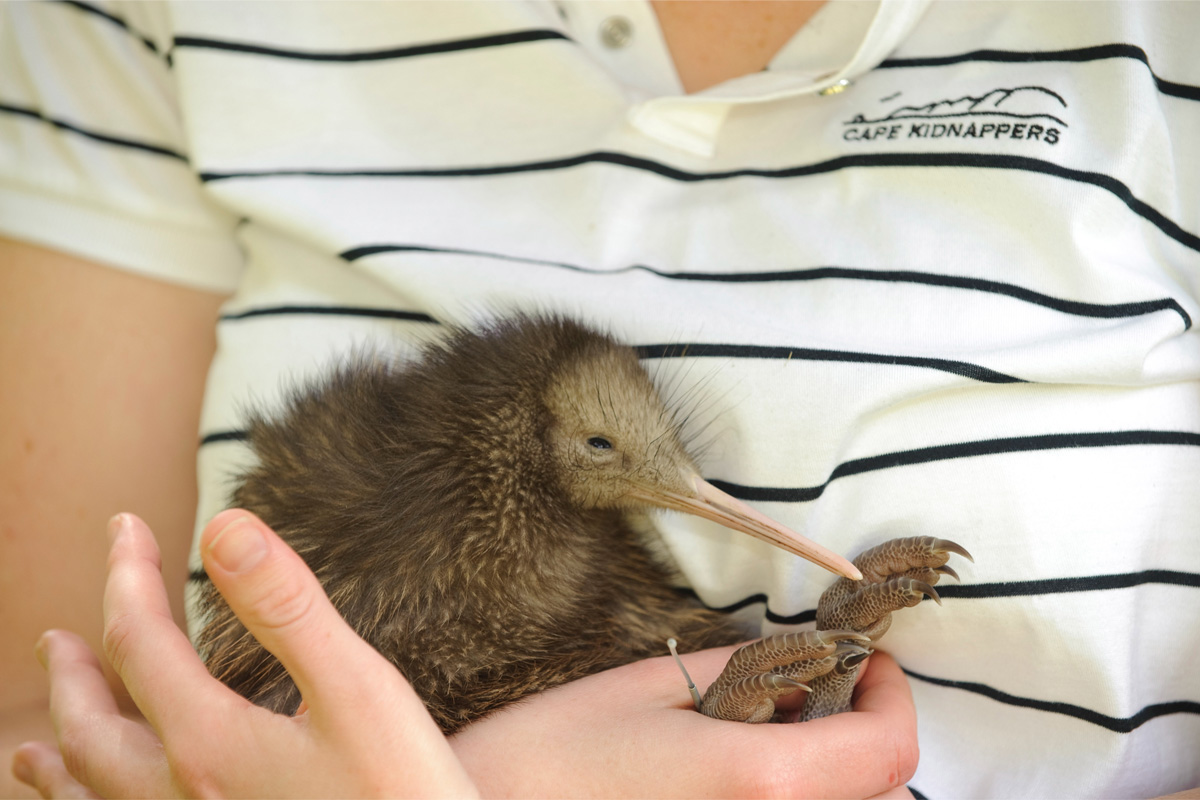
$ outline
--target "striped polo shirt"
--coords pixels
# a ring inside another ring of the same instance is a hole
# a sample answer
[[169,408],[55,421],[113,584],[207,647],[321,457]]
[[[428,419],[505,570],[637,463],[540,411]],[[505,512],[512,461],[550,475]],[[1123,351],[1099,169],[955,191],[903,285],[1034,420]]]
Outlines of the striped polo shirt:
[[[910,787],[921,797],[1146,796],[1200,786],[1200,344],[1194,325],[1200,310],[1200,3],[867,2],[828,5],[760,72],[685,96],[650,7],[643,2],[95,2],[0,4],[0,232],[187,287],[227,292],[199,435],[200,525],[227,504],[231,477],[251,458],[240,434],[247,407],[275,407],[289,391],[364,347],[404,354],[446,328],[517,310],[553,310],[587,319],[629,343],[688,411],[709,480],[823,544],[849,556],[896,535],[954,538],[975,554],[932,602],[901,613],[882,644],[909,674],[920,717],[921,765]],[[700,601],[742,619],[752,635],[811,625],[828,573],[703,519],[658,517],[665,548]]]

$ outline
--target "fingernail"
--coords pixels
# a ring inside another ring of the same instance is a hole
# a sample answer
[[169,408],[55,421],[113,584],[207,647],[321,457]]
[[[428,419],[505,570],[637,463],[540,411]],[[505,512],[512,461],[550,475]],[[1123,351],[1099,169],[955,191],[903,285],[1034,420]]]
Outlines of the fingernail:
[[126,523],[127,517],[124,513],[119,513],[110,518],[107,524],[107,534],[110,545],[116,539],[118,535],[124,528]]
[[267,551],[267,543],[260,531],[249,517],[240,517],[227,524],[215,537],[207,548],[218,565],[228,572],[244,572],[256,566],[263,558]]
[[40,636],[35,644],[34,652],[37,659],[44,669],[48,669],[48,663],[46,651],[46,643],[51,631],[46,631]]

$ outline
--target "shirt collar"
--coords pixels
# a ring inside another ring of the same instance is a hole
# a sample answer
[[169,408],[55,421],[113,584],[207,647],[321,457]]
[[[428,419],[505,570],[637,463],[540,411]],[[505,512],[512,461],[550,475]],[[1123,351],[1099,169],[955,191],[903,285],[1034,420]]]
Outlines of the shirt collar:
[[628,121],[646,136],[701,157],[712,157],[724,119],[735,106],[827,92],[847,85],[882,62],[904,39],[915,26],[931,0],[873,0],[869,3],[832,0],[781,49],[766,70],[727,81],[695,94],[685,95],[652,8],[647,0],[560,0],[558,5],[573,38],[625,88],[630,100]]

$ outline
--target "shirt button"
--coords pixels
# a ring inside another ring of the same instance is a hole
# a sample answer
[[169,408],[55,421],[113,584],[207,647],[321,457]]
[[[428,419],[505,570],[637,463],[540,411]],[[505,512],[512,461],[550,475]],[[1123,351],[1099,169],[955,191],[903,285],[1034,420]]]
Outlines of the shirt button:
[[619,49],[628,45],[632,38],[634,28],[628,18],[621,16],[612,16],[605,19],[600,26],[600,38],[605,47],[612,49]]

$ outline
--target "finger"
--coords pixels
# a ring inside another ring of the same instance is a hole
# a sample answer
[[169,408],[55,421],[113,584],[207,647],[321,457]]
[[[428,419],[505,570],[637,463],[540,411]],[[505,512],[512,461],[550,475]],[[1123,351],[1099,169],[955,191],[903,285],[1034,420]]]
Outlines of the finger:
[[13,774],[18,780],[33,787],[45,798],[95,798],[100,797],[70,775],[57,748],[52,744],[45,742],[26,742],[15,751],[13,761]]
[[51,712],[53,716],[57,704],[72,708],[87,707],[91,712],[120,715],[119,707],[103,671],[103,666],[87,644],[77,635],[68,631],[49,630],[38,639],[36,650],[39,660],[47,671],[51,690]]
[[[133,514],[120,514],[109,523],[113,541],[109,559],[109,572],[104,595],[105,630],[104,646],[107,657],[124,682],[137,706],[167,744],[174,737],[188,738],[195,735],[194,724],[227,707],[234,695],[209,676],[187,637],[174,623],[162,578],[158,547],[148,526]],[[181,730],[170,721],[189,719],[189,730]]]
[[[54,751],[63,770],[77,782],[105,796],[166,796],[170,789],[170,777],[159,741],[148,729],[137,723],[122,717],[97,657],[79,636],[65,631],[50,631],[41,638],[39,646],[50,679],[50,711],[60,750]],[[54,762],[43,758],[39,763],[48,779],[54,780],[56,786],[65,786]]]
[[901,722],[907,727],[916,728],[916,714],[911,692],[907,679],[894,659],[887,652],[876,651],[865,664],[856,685],[853,706],[854,711],[880,714]]
[[208,575],[236,615],[263,646],[279,659],[295,682],[307,706],[315,716],[324,710],[352,708],[364,703],[369,708],[382,684],[396,684],[401,697],[424,713],[423,706],[393,666],[351,629],[328,599],[318,580],[301,558],[257,517],[237,509],[220,513],[207,526],[201,537],[201,551]]

